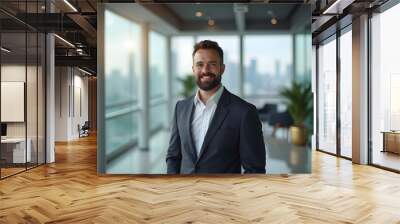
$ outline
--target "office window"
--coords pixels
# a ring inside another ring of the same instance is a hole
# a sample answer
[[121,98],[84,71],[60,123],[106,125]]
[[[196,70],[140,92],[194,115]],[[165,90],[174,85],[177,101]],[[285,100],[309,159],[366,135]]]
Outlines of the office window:
[[222,49],[224,53],[224,63],[226,67],[224,73],[222,77],[222,82],[225,87],[231,92],[239,96],[239,85],[240,85],[239,81],[240,69],[239,58],[240,54],[239,49],[239,36],[224,36],[216,35],[214,36],[198,36],[196,42],[203,40],[209,40],[216,41]]
[[149,44],[149,50],[150,54],[149,56],[150,88],[150,98],[154,99],[155,98],[165,98],[167,90],[167,59],[166,61],[167,55],[167,44],[165,36],[153,31],[150,31],[149,36],[150,39]]
[[312,66],[311,64],[312,70],[312,81],[313,101],[313,129],[312,144],[312,148],[313,150],[316,149],[317,135],[317,89],[317,49],[316,45],[312,45],[312,61],[311,59]]
[[350,158],[352,157],[352,34],[351,29],[349,31],[341,35],[340,40],[340,123],[340,143],[341,155]]
[[132,147],[137,140],[138,124],[138,97],[139,77],[141,65],[141,39],[140,26],[132,21],[106,10],[105,13],[105,95],[106,118],[105,127],[106,152],[107,160],[112,159],[116,152]]
[[318,146],[320,150],[326,151],[332,153],[336,153],[336,83],[336,40],[334,35],[329,42],[321,44],[318,49],[318,75],[317,73],[318,86]]
[[106,100],[106,107],[112,107],[118,104],[131,103],[137,100],[139,75],[140,71],[140,58],[141,54],[140,43],[140,29],[139,25],[107,10],[105,13],[106,20],[105,29],[105,50]]
[[150,119],[149,123],[150,129],[151,134],[156,134],[154,133],[160,131],[163,129],[167,127],[167,120],[168,122],[167,115],[167,106],[164,100],[160,102],[153,102],[155,103],[151,105],[150,110]]
[[372,61],[371,88],[371,119],[372,123],[371,127],[372,141],[372,163],[394,169],[400,170],[400,155],[395,153],[400,153],[400,102],[399,98],[400,94],[400,65],[398,55],[400,51],[400,31],[396,28],[400,19],[400,6],[399,4],[381,13],[374,15],[371,20],[372,38],[372,52],[371,57]]
[[150,54],[149,63],[150,81],[149,79],[150,87],[150,115],[149,120],[150,132],[154,132],[158,131],[167,126],[167,116],[168,108],[166,103],[167,91],[167,51],[167,44],[165,36],[153,31],[150,31],[149,36],[150,39],[149,44],[149,50]]
[[311,34],[306,34],[300,33],[295,35],[295,72],[294,76],[296,80],[303,81],[311,81],[311,66],[312,50],[311,52],[312,47],[312,43]]
[[279,99],[279,92],[282,87],[289,85],[292,79],[292,35],[248,35],[243,37],[244,45],[243,54],[244,52],[244,94],[247,99],[257,106],[262,106],[264,102],[271,101]]
[[183,98],[184,84],[178,79],[183,79],[193,75],[192,70],[192,55],[194,43],[194,38],[191,36],[177,36],[171,38],[171,60],[172,80],[173,78],[172,86],[174,98]]

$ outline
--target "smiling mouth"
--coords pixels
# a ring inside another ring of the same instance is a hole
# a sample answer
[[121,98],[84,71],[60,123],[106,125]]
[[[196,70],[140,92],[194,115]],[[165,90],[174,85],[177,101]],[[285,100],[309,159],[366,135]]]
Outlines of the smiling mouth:
[[203,80],[206,81],[210,81],[215,78],[211,76],[204,76],[202,77],[201,78],[202,82]]

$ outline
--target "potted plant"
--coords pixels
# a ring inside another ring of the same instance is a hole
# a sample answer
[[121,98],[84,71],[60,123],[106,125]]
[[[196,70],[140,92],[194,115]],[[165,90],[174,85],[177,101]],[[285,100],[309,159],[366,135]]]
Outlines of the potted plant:
[[292,143],[296,145],[305,145],[307,141],[307,131],[306,127],[305,122],[308,117],[312,115],[313,109],[313,97],[311,89],[311,81],[303,82],[293,81],[289,87],[285,87],[280,91],[280,95],[284,98],[289,112],[292,117],[294,124],[289,128]]
[[196,81],[194,75],[190,74],[191,75],[188,75],[183,78],[177,78],[177,79],[182,85],[183,89],[180,95],[186,98],[192,95],[194,92],[196,88]]

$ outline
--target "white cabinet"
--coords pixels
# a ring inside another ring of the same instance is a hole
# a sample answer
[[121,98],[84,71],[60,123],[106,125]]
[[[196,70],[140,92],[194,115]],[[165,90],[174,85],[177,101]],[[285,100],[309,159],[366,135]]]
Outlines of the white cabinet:
[[27,139],[27,149],[25,152],[25,138],[9,138],[5,139],[1,139],[2,148],[4,146],[8,148],[11,147],[12,151],[12,163],[20,163],[31,162],[32,160],[32,154],[31,152],[32,142],[30,138]]

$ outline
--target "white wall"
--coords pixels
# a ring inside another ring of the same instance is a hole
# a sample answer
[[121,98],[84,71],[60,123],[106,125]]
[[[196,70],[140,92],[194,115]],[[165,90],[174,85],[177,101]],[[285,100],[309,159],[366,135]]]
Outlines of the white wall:
[[[75,104],[74,108],[72,108],[71,132],[70,134],[74,137],[72,138],[77,138],[79,137],[78,128],[77,129],[78,124],[83,125],[85,121],[88,121],[88,76],[82,77],[79,72],[79,75],[75,75],[77,70],[75,70],[74,81],[75,93],[74,91],[75,96],[74,97],[75,101],[74,104]],[[79,100],[81,101],[79,106]]]
[[[26,69],[25,65],[18,65],[14,64],[16,65],[2,65],[1,68],[1,81],[16,81],[25,82]],[[25,137],[25,122],[9,122],[11,123],[7,123],[7,136],[10,137]],[[28,73],[32,68],[33,67],[29,66],[28,65]],[[1,108],[1,110],[6,110],[6,108]]]
[[56,85],[55,100],[55,121],[56,125],[55,138],[56,141],[67,141],[79,138],[78,128],[78,124],[83,125],[88,119],[88,80],[87,76],[82,76],[85,75],[75,68],[69,67],[56,67],[56,80],[55,87]]
[[[26,114],[26,119],[24,118],[22,122],[7,122],[7,138],[24,138],[25,136],[32,141],[30,141],[33,161],[36,162],[36,158],[38,158],[40,163],[44,163],[45,138],[44,140],[45,130],[44,99],[45,101],[44,77],[43,68],[39,65],[38,67],[30,65],[20,64],[15,63],[13,64],[3,64],[1,67],[1,82],[25,82],[26,98],[20,112]],[[6,107],[1,107],[2,112],[14,113],[12,108]],[[2,98],[8,98],[7,95],[2,95]],[[39,156],[36,157],[38,152]],[[3,89],[2,92],[4,94]]]
[[69,108],[68,99],[69,101],[68,90],[68,86],[70,82],[70,78],[68,75],[70,70],[66,67],[56,67],[55,70],[55,141],[68,141],[68,127],[67,123],[69,115],[68,106]]
[[[26,82],[25,77],[26,79],[26,71],[29,75],[32,74],[36,74],[36,67],[32,66],[19,65],[15,64],[10,64],[6,65],[1,65],[1,81],[8,82],[16,81],[21,82]],[[7,122],[7,137],[25,137],[25,131],[26,122]],[[28,100],[28,104],[34,101],[30,98],[36,98],[36,89],[28,88],[27,91]],[[27,113],[28,122],[36,121],[36,114]],[[29,124],[28,129],[32,128],[36,129],[36,126]],[[34,106],[36,109],[36,104],[34,105],[30,105],[31,107]],[[1,110],[5,110],[8,108],[1,108]],[[32,82],[30,79],[30,85]],[[36,83],[33,84],[36,85]],[[29,138],[29,132],[28,135]]]

